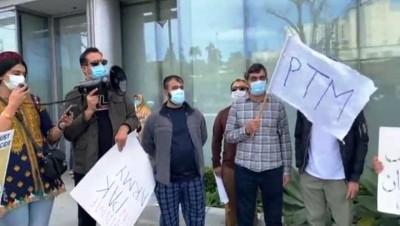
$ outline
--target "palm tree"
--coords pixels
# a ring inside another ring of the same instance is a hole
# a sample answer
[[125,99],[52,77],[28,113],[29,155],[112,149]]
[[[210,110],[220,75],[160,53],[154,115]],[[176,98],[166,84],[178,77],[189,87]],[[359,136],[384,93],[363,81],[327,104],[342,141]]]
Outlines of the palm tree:
[[196,61],[198,56],[202,56],[202,54],[201,49],[197,46],[193,47],[190,47],[189,54],[189,55],[192,59],[192,62]]

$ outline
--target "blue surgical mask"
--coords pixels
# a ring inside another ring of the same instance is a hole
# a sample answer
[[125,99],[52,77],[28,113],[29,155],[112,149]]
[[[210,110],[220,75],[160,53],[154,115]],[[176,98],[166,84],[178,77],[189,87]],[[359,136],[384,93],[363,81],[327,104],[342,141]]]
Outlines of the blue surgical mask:
[[251,82],[250,87],[251,85],[250,89],[250,93],[255,96],[259,96],[265,93],[266,91],[266,81],[261,80],[257,80],[259,81]]
[[170,92],[170,100],[173,104],[178,105],[182,105],[185,100],[185,94],[184,90],[180,89],[177,89]]
[[98,65],[93,67],[92,66],[91,72],[92,70],[92,78],[95,79],[103,77],[107,75],[107,70],[105,66],[101,64]]
[[138,106],[140,104],[140,100],[136,99],[135,98],[133,102],[135,106]]

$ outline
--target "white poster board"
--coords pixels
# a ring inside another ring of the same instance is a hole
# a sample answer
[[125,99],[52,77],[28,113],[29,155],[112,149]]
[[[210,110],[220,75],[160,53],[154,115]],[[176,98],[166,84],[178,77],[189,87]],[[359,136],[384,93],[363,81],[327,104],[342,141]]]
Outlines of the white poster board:
[[136,137],[136,133],[132,133],[128,135],[127,143],[121,153],[115,144],[96,164],[71,192],[71,196],[102,226],[133,226],[150,199],[154,190],[155,182],[152,167],[147,154],[143,150]]
[[334,61],[323,55],[313,50],[309,47],[301,42],[298,38],[289,36],[282,51],[268,88],[268,93],[276,96],[299,110],[312,122],[341,140],[348,132],[354,120],[367,103],[370,97],[377,89],[372,80],[362,75],[344,64]]
[[218,176],[214,173],[214,176],[216,181],[217,189],[219,196],[221,202],[225,204],[227,204],[229,201],[225,188],[222,178]]
[[393,214],[400,215],[400,127],[380,127],[379,134],[379,160],[382,161],[384,167],[383,171],[379,174],[378,179],[378,211]]
[[4,186],[7,169],[9,160],[12,143],[14,132],[14,130],[4,132],[0,132],[0,196],[1,198],[4,190]]

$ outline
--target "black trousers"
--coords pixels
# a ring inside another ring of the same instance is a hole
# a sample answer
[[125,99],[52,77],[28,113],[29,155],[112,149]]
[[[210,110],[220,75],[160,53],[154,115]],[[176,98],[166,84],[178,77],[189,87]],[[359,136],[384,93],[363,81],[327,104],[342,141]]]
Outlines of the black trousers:
[[[96,226],[96,221],[78,204],[78,226]],[[74,173],[74,176],[75,186],[82,180],[85,175],[86,174],[82,174]]]
[[258,187],[261,190],[265,225],[268,226],[282,226],[283,198],[283,167],[259,172],[255,172],[243,167],[236,165],[235,168],[235,187],[236,191],[237,213],[238,226],[253,226],[254,222],[254,216],[256,205],[257,193]]

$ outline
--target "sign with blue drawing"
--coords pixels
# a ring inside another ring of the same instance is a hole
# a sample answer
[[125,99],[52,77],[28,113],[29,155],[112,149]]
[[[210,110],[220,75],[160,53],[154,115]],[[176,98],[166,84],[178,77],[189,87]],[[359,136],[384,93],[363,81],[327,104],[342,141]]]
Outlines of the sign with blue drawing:
[[272,77],[267,92],[276,96],[299,110],[313,123],[321,127],[339,139],[342,140],[349,130],[356,117],[366,105],[369,100],[371,95],[377,90],[372,80],[362,75],[344,64],[337,62],[314,50],[303,43],[296,37],[289,36],[287,39]]

